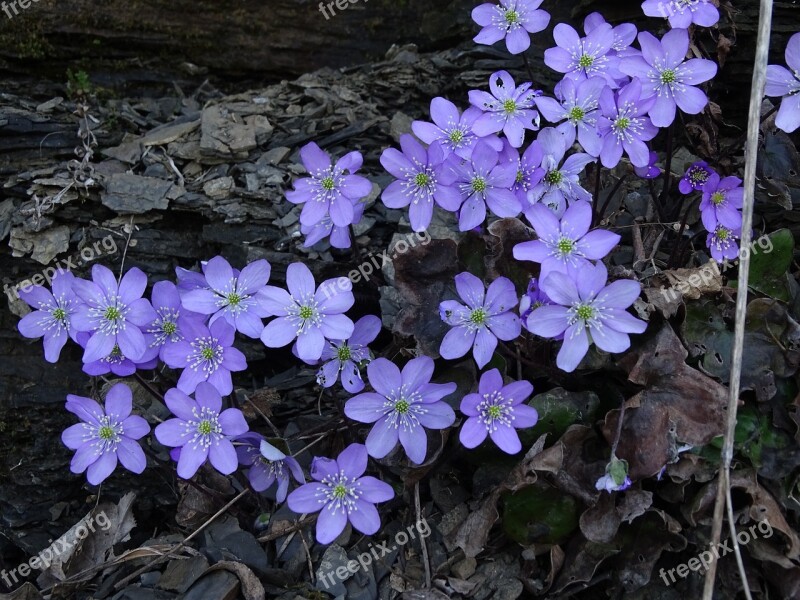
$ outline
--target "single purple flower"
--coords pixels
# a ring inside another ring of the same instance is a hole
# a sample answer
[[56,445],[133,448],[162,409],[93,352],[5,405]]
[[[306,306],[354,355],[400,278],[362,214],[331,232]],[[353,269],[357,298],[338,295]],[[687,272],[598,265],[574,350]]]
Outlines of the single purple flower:
[[694,191],[701,191],[709,179],[715,172],[705,161],[699,161],[692,164],[687,170],[679,183],[679,190],[682,194],[687,195]]
[[[422,121],[413,121],[412,126],[413,133],[427,145],[440,145],[445,158],[454,153],[465,160],[469,159],[476,143],[480,138],[472,132],[473,123],[484,113],[475,107],[470,107],[461,114],[455,104],[442,97],[436,97],[431,101],[430,112],[433,123]],[[502,147],[502,143],[497,136],[489,136],[483,139],[499,151]]]
[[642,333],[647,327],[646,323],[634,317],[625,310],[635,302],[641,291],[641,283],[631,280],[617,280],[606,286],[608,272],[602,262],[596,265],[584,267],[574,278],[559,272],[552,272],[542,283],[542,288],[555,304],[541,307],[532,312],[527,321],[527,329],[537,335],[547,338],[552,338],[563,334],[564,340],[557,357],[557,366],[565,372],[573,372],[593,343],[606,352],[617,353],[627,350],[630,345],[629,333]]
[[472,19],[483,28],[474,39],[475,43],[491,45],[505,38],[508,51],[512,54],[519,54],[526,51],[530,46],[530,34],[538,33],[547,28],[550,20],[550,14],[539,8],[544,0],[500,0],[500,5],[485,3],[473,9],[472,14]]
[[574,28],[564,23],[560,23],[554,27],[553,35],[557,46],[544,51],[544,63],[555,71],[563,74],[577,83],[595,76],[602,77],[610,87],[616,88],[617,84],[614,75],[619,75],[617,69],[618,57],[611,51],[615,41],[613,27],[609,24],[600,24],[591,31],[585,38],[581,38]]
[[[151,304],[157,316],[154,320],[143,329],[149,350],[155,349],[155,355],[164,360],[165,349],[184,339],[183,325],[187,319],[199,323],[205,323],[205,315],[188,310],[181,305],[181,299],[178,287],[170,281],[161,281],[154,284],[151,296]],[[150,359],[150,351],[145,353],[145,358]]]
[[531,278],[529,282],[525,294],[520,298],[519,311],[521,321],[524,327],[528,317],[532,311],[541,306],[553,304],[547,295],[540,288],[537,278]]
[[459,216],[459,231],[468,231],[482,224],[487,217],[487,206],[498,217],[516,217],[520,213],[522,206],[514,193],[510,189],[514,183],[517,173],[517,167],[513,162],[500,160],[500,154],[484,142],[478,142],[469,161],[464,161],[453,156],[447,161],[453,181],[453,186],[462,201]]
[[787,133],[795,132],[800,126],[800,33],[796,33],[790,38],[785,51],[785,61],[792,71],[780,65],[769,65],[767,69],[765,95],[773,97],[783,97],[782,102],[775,121],[776,126]]
[[94,265],[92,269],[93,282],[76,278],[73,282],[73,291],[84,303],[77,306],[73,316],[72,323],[77,331],[91,333],[91,337],[87,340],[83,359],[85,363],[93,362],[109,355],[116,344],[125,356],[135,361],[143,357],[147,349],[145,337],[141,329],[153,321],[157,317],[148,300],[142,298],[147,284],[147,276],[136,267],[126,273],[119,284],[110,270],[102,265]]
[[450,186],[451,181],[446,177],[443,146],[436,144],[426,150],[411,134],[405,134],[400,137],[401,152],[393,148],[386,149],[382,154],[380,160],[383,167],[398,180],[389,184],[381,196],[383,203],[389,208],[397,209],[409,206],[409,220],[414,231],[419,232],[426,230],[432,220],[434,202],[446,211],[455,212],[460,207],[461,199],[456,190]]
[[718,224],[714,230],[708,234],[706,242],[712,256],[717,262],[721,262],[734,259],[738,256],[739,250],[738,241],[741,235],[741,228],[733,230]]
[[231,373],[245,370],[247,366],[244,354],[232,346],[236,330],[224,319],[219,319],[208,326],[195,320],[185,320],[182,326],[184,339],[164,348],[163,359],[170,368],[183,368],[177,386],[184,394],[192,394],[200,383],[207,382],[211,384],[223,395],[229,395],[233,389]]
[[631,77],[638,77],[642,82],[642,97],[656,96],[656,100],[649,112],[653,124],[659,127],[669,127],[675,119],[676,105],[686,114],[699,114],[709,102],[704,92],[695,86],[713,78],[717,72],[717,65],[712,61],[705,59],[693,59],[685,60],[689,47],[688,31],[684,29],[673,29],[664,35],[661,41],[648,32],[641,32],[638,36],[643,56],[628,57],[621,59],[620,70]]
[[326,340],[346,340],[353,334],[354,324],[344,313],[352,307],[355,301],[352,291],[352,283],[346,278],[331,279],[324,282],[317,288],[311,271],[302,263],[291,263],[287,269],[286,281],[289,291],[272,286],[265,287],[266,306],[270,315],[278,317],[266,325],[261,336],[262,343],[271,348],[281,348],[296,339],[293,351],[301,360],[311,363],[320,360]]
[[264,306],[263,291],[270,277],[271,266],[264,258],[248,264],[241,272],[233,269],[226,259],[217,255],[202,266],[207,287],[186,292],[181,295],[181,303],[187,310],[204,315],[210,315],[209,323],[213,323],[219,318],[223,318],[238,331],[251,338],[258,338],[263,330],[262,318],[269,315]]
[[536,97],[542,95],[540,91],[530,90],[532,83],[526,82],[517,87],[511,75],[505,71],[499,71],[491,74],[489,82],[491,93],[480,90],[469,90],[469,99],[471,104],[484,113],[473,123],[473,132],[481,138],[502,131],[515,148],[522,147],[526,129],[533,130],[539,129],[539,115],[535,108]]
[[150,427],[145,419],[139,416],[131,415],[132,407],[132,392],[125,384],[118,383],[111,387],[106,396],[104,407],[92,399],[73,395],[67,395],[66,409],[77,416],[82,422],[68,427],[61,435],[62,442],[70,449],[76,451],[71,463],[71,472],[78,474],[86,471],[88,482],[93,485],[99,485],[115,470],[119,460],[125,469],[140,475],[146,467],[146,457],[141,447],[137,441],[150,432]]
[[427,453],[427,437],[425,429],[441,430],[452,426],[455,420],[455,412],[441,399],[456,391],[456,383],[440,384],[429,383],[434,370],[434,361],[425,355],[408,361],[402,371],[386,358],[378,358],[367,366],[369,381],[375,392],[363,393],[350,399],[345,406],[345,413],[349,418],[362,423],[375,423],[366,441],[366,447],[370,455],[377,459],[384,458],[400,442],[410,460],[417,465],[423,463]]
[[353,201],[357,201],[367,196],[372,191],[372,184],[364,177],[354,174],[362,167],[363,156],[357,151],[351,152],[341,158],[333,165],[330,156],[322,150],[313,141],[300,149],[301,160],[311,177],[299,179],[294,182],[294,189],[286,192],[286,199],[295,204],[304,204],[300,219],[301,224],[311,226],[319,222],[328,213],[334,224],[341,227],[346,227],[352,223],[355,216]]
[[634,171],[638,177],[646,179],[654,179],[658,177],[662,174],[662,170],[656,164],[659,159],[657,152],[653,151],[649,151],[649,159],[647,165],[640,167],[634,167]]
[[241,410],[234,408],[222,409],[222,399],[218,389],[208,383],[202,382],[197,385],[194,400],[175,387],[165,394],[165,402],[176,418],[172,418],[158,425],[155,429],[155,436],[160,443],[168,447],[181,449],[177,469],[178,476],[184,479],[191,479],[202,465],[208,460],[216,470],[225,475],[233,473],[239,464],[236,451],[231,440],[246,433],[249,428]]
[[655,103],[656,97],[642,98],[642,86],[638,79],[634,79],[616,93],[609,88],[605,88],[599,97],[602,114],[598,121],[598,131],[603,139],[603,147],[599,157],[605,168],[612,168],[619,164],[624,150],[634,167],[646,167],[649,161],[649,149],[646,143],[654,138],[658,133],[658,128],[654,126],[647,114]]
[[737,230],[741,228],[742,222],[742,215],[740,211],[743,205],[743,195],[742,180],[734,176],[726,177],[721,179],[717,173],[713,173],[703,188],[703,196],[700,204],[701,218],[706,231],[713,232],[718,223],[729,229]]
[[645,0],[642,4],[643,13],[647,16],[668,18],[671,28],[682,29],[687,29],[693,24],[704,27],[713,27],[719,20],[720,16],[718,10],[710,0]]
[[240,465],[250,467],[247,476],[251,485],[256,492],[263,492],[269,489],[277,480],[278,486],[275,498],[278,503],[282,503],[286,499],[291,477],[300,485],[305,484],[305,478],[302,469],[296,459],[286,455],[271,444],[260,434],[251,432],[243,435],[234,440],[238,460]]
[[[312,247],[324,239],[329,237],[329,242],[332,247],[340,249],[346,249],[351,247],[350,227],[341,227],[334,225],[329,215],[326,215],[316,224],[309,226],[300,224],[300,232],[306,237],[303,244],[304,247],[308,248]],[[354,214],[353,225],[360,223],[366,205],[360,201],[354,201]]]
[[499,157],[500,163],[510,162],[516,166],[516,176],[510,189],[515,195],[521,206],[528,206],[527,193],[540,182],[544,175],[544,170],[540,167],[543,156],[541,146],[537,144],[531,144],[520,157],[519,151],[510,144],[508,140],[504,140],[502,150]]
[[551,272],[569,273],[574,276],[590,265],[589,260],[601,260],[621,241],[619,235],[603,229],[589,231],[593,215],[591,205],[583,200],[572,204],[565,212],[560,221],[549,208],[541,204],[535,205],[529,210],[528,217],[536,232],[538,239],[517,244],[513,249],[514,259],[541,263],[540,281],[544,281]]
[[450,359],[460,358],[472,349],[473,355],[479,368],[483,368],[490,360],[497,345],[497,340],[510,341],[515,339],[521,334],[521,324],[519,318],[513,311],[518,306],[518,300],[513,283],[507,277],[500,277],[493,281],[486,290],[482,281],[471,273],[463,272],[455,277],[455,284],[459,295],[466,305],[454,300],[442,301],[439,307],[440,316],[444,322],[453,327],[444,337],[441,343],[440,352],[443,358]]
[[[537,140],[532,143],[540,145],[543,153],[542,167],[546,173],[541,181],[529,192],[528,197],[529,206],[537,203],[541,203],[547,206],[559,217],[564,213],[568,203],[580,200],[591,201],[593,196],[580,186],[579,179],[580,175],[588,164],[597,160],[587,153],[574,153],[561,163],[567,151],[566,141],[563,135],[553,128],[545,128],[539,132]],[[529,207],[525,212],[527,217]]]
[[536,409],[523,403],[533,392],[533,385],[527,381],[517,381],[504,385],[503,378],[498,369],[492,369],[481,376],[477,393],[468,394],[461,400],[460,411],[468,417],[465,421],[460,433],[459,439],[466,448],[472,449],[481,444],[488,435],[499,448],[509,454],[517,454],[522,448],[516,429],[533,427],[538,422],[538,413]]
[[33,286],[29,289],[24,288],[19,290],[19,297],[34,309],[20,320],[17,328],[24,337],[36,339],[43,337],[43,342],[45,359],[51,363],[57,362],[68,337],[77,342],[77,332],[72,322],[73,314],[81,302],[71,289],[75,277],[69,271],[58,271],[52,280],[52,292],[41,286]]
[[606,473],[596,483],[596,488],[598,491],[603,490],[610,493],[616,491],[622,491],[629,488],[632,483],[628,475],[628,465],[627,461],[621,460],[612,454],[611,460],[606,467]]
[[359,368],[359,364],[370,359],[368,344],[375,340],[380,332],[382,324],[380,318],[372,315],[367,315],[358,320],[354,326],[353,332],[348,340],[336,341],[326,340],[321,359],[325,363],[318,372],[317,382],[325,388],[332,387],[339,378],[340,372],[343,387],[350,393],[357,393],[363,390],[364,385]]
[[380,527],[380,518],[374,503],[385,502],[395,497],[394,491],[390,485],[371,476],[363,476],[367,466],[368,456],[363,444],[352,444],[343,450],[336,460],[317,457],[313,460],[310,473],[313,481],[298,488],[288,495],[288,507],[297,514],[320,513],[316,524],[316,540],[322,544],[330,544],[341,534],[349,521],[355,529],[366,535],[375,534]]
[[565,121],[555,129],[564,135],[565,143],[568,148],[574,144],[576,137],[583,148],[590,155],[595,157],[599,156],[602,148],[602,141],[597,131],[597,122],[600,93],[606,86],[606,81],[600,77],[592,77],[578,83],[569,78],[563,79],[555,88],[556,99],[544,97],[537,98],[536,103],[537,107],[544,118],[551,123],[555,124]]

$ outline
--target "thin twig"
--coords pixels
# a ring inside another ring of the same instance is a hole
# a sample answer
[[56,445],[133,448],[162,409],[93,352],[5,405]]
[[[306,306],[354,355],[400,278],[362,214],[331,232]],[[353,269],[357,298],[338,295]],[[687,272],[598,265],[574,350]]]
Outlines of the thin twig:
[[[420,541],[422,552],[422,560],[425,568],[426,588],[431,588],[431,568],[428,553],[426,541],[425,537],[420,537]],[[422,522],[421,506],[419,488],[419,481],[417,481],[414,488],[415,502],[415,508],[417,523]]]
[[[740,258],[738,280],[734,340],[732,356],[726,424],[712,530],[711,549],[716,550],[721,537],[723,511],[726,505],[730,532],[743,589],[747,599],[752,600],[738,544],[730,492],[730,467],[733,455],[734,438],[739,397],[748,293],[750,254],[745,252]],[[756,162],[759,140],[761,104],[765,87],[770,38],[773,0],[761,0],[756,55],[753,72],[748,121],[744,183],[743,217],[740,247],[749,247],[751,240],[756,174]],[[712,562],[706,574],[702,600],[712,600],[717,562]]]

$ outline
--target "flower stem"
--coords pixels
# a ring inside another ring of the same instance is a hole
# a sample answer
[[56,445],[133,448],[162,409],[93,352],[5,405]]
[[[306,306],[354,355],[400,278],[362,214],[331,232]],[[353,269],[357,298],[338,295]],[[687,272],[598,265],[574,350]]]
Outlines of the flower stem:
[[668,128],[666,147],[666,160],[664,176],[664,185],[658,202],[664,210],[659,212],[666,213],[666,203],[669,197],[669,194],[672,181],[671,176],[672,156],[674,136],[674,122]]

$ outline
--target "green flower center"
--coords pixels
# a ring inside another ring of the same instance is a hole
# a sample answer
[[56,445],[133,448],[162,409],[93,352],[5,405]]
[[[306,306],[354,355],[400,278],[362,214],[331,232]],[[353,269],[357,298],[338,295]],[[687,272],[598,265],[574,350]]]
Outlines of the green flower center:
[[689,178],[694,184],[700,183],[704,183],[708,180],[709,176],[708,172],[702,169],[694,169],[689,173]]
[[240,295],[234,292],[232,292],[227,295],[227,299],[228,305],[232,306],[236,306],[241,302],[242,298]]
[[575,247],[575,242],[570,239],[562,237],[558,241],[556,245],[557,251],[562,256],[570,255],[574,251]]
[[335,186],[335,182],[333,178],[329,176],[322,179],[321,184],[324,190],[329,191],[330,191],[334,190]]
[[51,315],[54,319],[62,322],[66,320],[66,312],[64,309],[60,308],[56,308],[56,309],[52,311]]
[[457,144],[463,141],[464,137],[464,133],[460,130],[454,130],[450,133],[449,138],[452,143]]
[[484,325],[488,315],[483,308],[478,308],[473,310],[470,314],[469,318],[470,322],[475,325],[480,326]]
[[592,66],[594,62],[594,57],[590,56],[591,55],[584,54],[579,59],[578,63],[580,67],[585,69]]
[[627,130],[630,125],[630,119],[626,117],[621,117],[616,120],[614,124],[615,128],[619,131],[623,131]]
[[729,237],[730,232],[729,230],[724,228],[721,228],[717,230],[715,234],[716,238],[720,241],[727,241]]
[[121,312],[118,308],[113,306],[110,306],[105,309],[104,318],[109,321],[115,321],[121,318]]
[[508,99],[503,102],[503,109],[505,113],[510,115],[516,112],[517,108],[516,102],[512,99]]
[[418,173],[415,177],[415,185],[418,187],[423,187],[427,186],[430,182],[430,178],[428,174],[424,173]]
[[524,179],[524,172],[520,170],[517,173],[515,180],[516,183],[519,184],[523,183]]
[[351,349],[346,345],[341,345],[337,350],[337,358],[341,361],[345,361],[351,359]]
[[487,189],[487,185],[486,180],[482,177],[478,177],[473,178],[471,185],[473,191],[476,192],[483,193]]
[[121,349],[120,349],[118,345],[115,344],[109,356],[112,358],[118,358],[122,357]]
[[201,350],[201,356],[206,360],[211,360],[214,358],[215,354],[214,350],[210,347],[206,347]]
[[203,420],[198,424],[197,429],[198,432],[203,435],[207,435],[211,434],[214,428],[212,422],[208,420]]
[[401,399],[396,402],[394,407],[396,412],[403,415],[408,413],[410,408],[410,404],[406,399]]
[[302,320],[307,320],[313,317],[315,311],[311,307],[307,306],[302,306],[299,311],[299,315]]
[[115,436],[115,431],[111,426],[105,425],[99,428],[98,433],[98,437],[103,440],[108,441],[112,440]]
[[503,413],[500,407],[496,405],[493,405],[488,408],[487,413],[488,411],[488,416],[492,419],[499,419]]
[[507,10],[505,13],[505,19],[508,25],[513,25],[519,22],[519,15],[517,11],[511,10]]
[[576,310],[576,315],[578,319],[586,321],[592,319],[596,311],[590,306],[585,304],[579,306]]
[[344,484],[338,483],[333,489],[332,494],[334,498],[339,500],[344,499],[347,494],[347,489]]
[[724,202],[727,196],[722,192],[718,191],[711,194],[711,200],[714,205],[718,206]]
[[570,110],[569,115],[569,120],[575,122],[579,122],[583,120],[586,114],[583,108],[579,107],[580,106],[575,106]]
[[544,178],[547,183],[551,185],[557,185],[561,183],[563,179],[561,172],[557,170],[553,170],[546,173]]
[[665,69],[661,74],[661,84],[673,84],[676,80],[676,72],[672,69]]
[[169,335],[173,335],[177,330],[177,325],[173,322],[167,321],[162,324],[162,330],[165,334]]

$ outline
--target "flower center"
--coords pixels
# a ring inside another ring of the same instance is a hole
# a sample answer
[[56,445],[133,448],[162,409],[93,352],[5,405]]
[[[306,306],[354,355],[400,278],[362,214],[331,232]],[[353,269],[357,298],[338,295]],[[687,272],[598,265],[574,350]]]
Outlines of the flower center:
[[335,182],[332,177],[328,176],[321,180],[321,185],[324,190],[329,191],[334,190],[335,186]]
[[517,108],[516,102],[512,99],[508,99],[503,102],[503,110],[506,114],[510,115],[516,112]]
[[299,317],[304,321],[312,318],[314,314],[313,308],[309,306],[301,306],[299,310]]
[[730,230],[723,227],[719,227],[715,233],[715,237],[716,237],[718,241],[723,242],[727,241],[730,235]]
[[56,320],[62,322],[66,321],[66,311],[62,308],[58,307],[52,311],[51,316]]
[[623,132],[627,130],[630,125],[630,119],[627,117],[620,117],[614,122],[614,126],[617,131]]
[[104,425],[99,428],[98,433],[98,437],[104,441],[108,441],[112,440],[115,436],[115,432],[113,428],[108,425]]
[[704,183],[708,180],[709,174],[706,170],[699,168],[694,168],[690,170],[688,178],[695,184],[699,184]]
[[177,331],[177,327],[176,323],[169,321],[165,321],[162,325],[162,331],[166,334],[171,336]]
[[415,177],[415,185],[418,187],[423,187],[427,186],[430,182],[430,176],[425,173],[418,173]]
[[477,326],[480,326],[484,325],[487,318],[487,312],[482,308],[478,308],[473,310],[470,314],[469,319],[471,323]]
[[520,184],[524,182],[525,176],[524,172],[521,170],[519,170],[515,178],[515,183]]
[[676,80],[676,72],[672,69],[665,69],[661,74],[661,83],[667,85],[674,83]]
[[396,402],[394,408],[397,413],[404,415],[408,413],[410,408],[410,403],[402,398]]
[[486,181],[483,177],[477,176],[471,182],[472,191],[482,193],[487,189],[487,185]]
[[580,58],[578,62],[579,66],[584,69],[588,68],[592,66],[594,62],[594,57],[587,54],[583,54]]
[[463,141],[464,137],[464,133],[460,130],[457,129],[450,132],[449,137],[450,141],[454,144],[458,144]]
[[109,321],[114,321],[118,320],[122,316],[120,310],[114,306],[110,306],[106,308],[104,314],[104,318]]
[[583,120],[586,114],[583,108],[579,107],[580,106],[575,106],[570,110],[569,115],[569,120],[575,122],[579,122]]
[[351,351],[350,347],[346,345],[341,345],[337,350],[337,358],[341,361],[348,361],[351,357]]
[[111,351],[109,355],[109,358],[113,359],[122,357],[121,349],[120,349],[118,345],[115,344]]
[[498,419],[502,414],[502,410],[498,405],[494,405],[489,407],[487,412],[490,418],[494,419]]
[[197,429],[198,433],[202,435],[208,435],[212,432],[214,428],[212,422],[208,420],[203,420],[198,424]]
[[725,192],[716,191],[711,196],[711,200],[714,205],[717,206],[721,205],[725,200],[726,198]]
[[557,170],[554,170],[547,172],[544,178],[547,183],[551,185],[557,185],[561,183],[563,179],[561,172]]
[[519,23],[519,15],[517,11],[511,10],[506,10],[504,15],[506,21],[509,26]]
[[556,244],[556,249],[559,255],[563,257],[569,255],[573,253],[575,249],[575,242],[569,238],[563,237],[558,240]]
[[201,356],[206,360],[211,360],[214,358],[215,354],[214,349],[210,347],[206,347],[201,350]]
[[513,412],[513,408],[500,392],[496,390],[489,393],[483,394],[483,398],[477,408],[481,421],[488,431],[496,431],[499,424],[509,426],[514,419]]
[[575,312],[577,319],[587,321],[591,319],[595,316],[595,309],[589,305],[583,304],[578,306]]
[[347,488],[344,484],[340,483],[333,488],[332,493],[333,498],[339,500],[344,499],[347,494]]
[[238,306],[242,299],[241,295],[234,292],[232,292],[227,295],[227,304],[234,307]]

